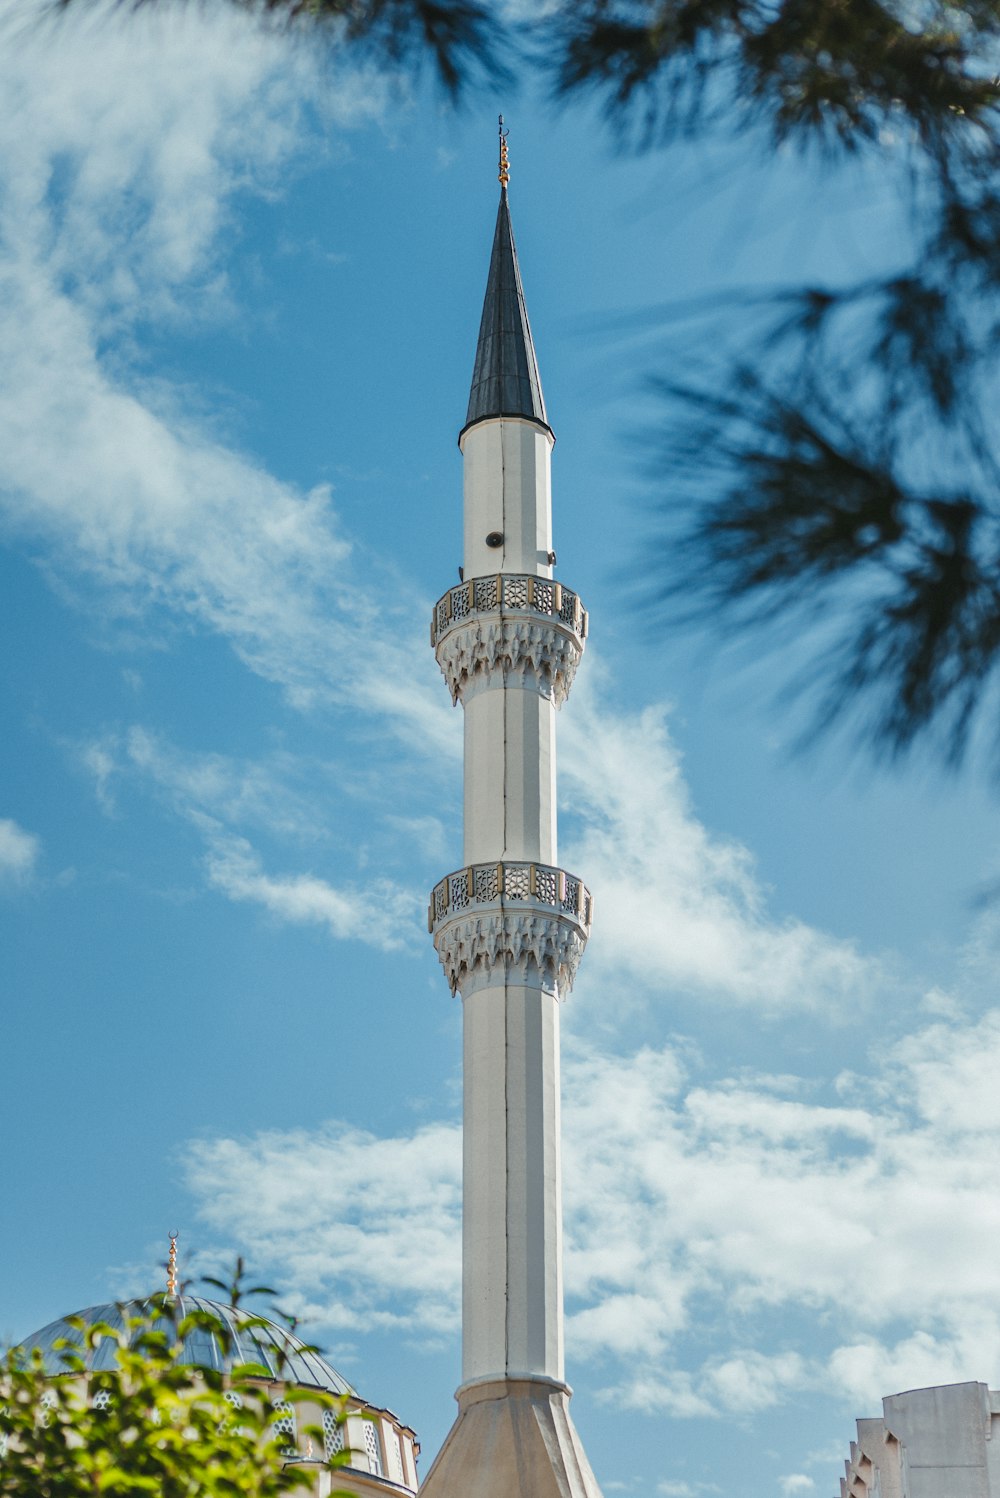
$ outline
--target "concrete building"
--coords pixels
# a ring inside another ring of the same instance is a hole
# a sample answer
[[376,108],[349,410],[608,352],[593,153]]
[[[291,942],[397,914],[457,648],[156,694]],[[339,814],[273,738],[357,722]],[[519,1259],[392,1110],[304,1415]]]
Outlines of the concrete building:
[[857,1420],[857,1440],[851,1443],[851,1450],[840,1485],[841,1498],[1000,1498],[1000,1394],[977,1381],[907,1391],[883,1399],[883,1416]]

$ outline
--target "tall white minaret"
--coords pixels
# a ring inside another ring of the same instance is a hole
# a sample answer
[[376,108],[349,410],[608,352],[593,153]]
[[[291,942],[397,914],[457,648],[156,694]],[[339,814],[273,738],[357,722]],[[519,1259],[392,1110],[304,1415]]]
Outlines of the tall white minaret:
[[570,1416],[564,1379],[559,1068],[559,1004],[570,988],[591,927],[592,898],[579,878],[560,869],[557,861],[555,716],[571,685],[586,637],[587,617],[576,594],[553,579],[550,465],[554,436],[548,424],[509,215],[506,135],[501,117],[500,200],[466,422],[458,439],[464,462],[464,563],[461,580],[435,606],[431,641],[452,694],[464,711],[464,867],[439,882],[432,895],[428,924],[452,990],[462,996],[464,1035],[463,1366],[458,1417],[421,1490],[425,1498],[601,1498]]

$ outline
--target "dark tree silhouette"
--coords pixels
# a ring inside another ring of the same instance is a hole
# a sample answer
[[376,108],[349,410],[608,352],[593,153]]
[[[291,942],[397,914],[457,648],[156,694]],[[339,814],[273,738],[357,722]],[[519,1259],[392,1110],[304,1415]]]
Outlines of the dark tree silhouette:
[[[385,67],[397,68],[416,74],[429,64],[437,81],[452,102],[456,102],[477,82],[508,86],[512,75],[504,51],[508,33],[498,8],[488,0],[222,0],[257,17],[266,17],[307,34],[311,41],[338,46]],[[140,10],[164,4],[183,5],[191,0],[117,0],[122,9]],[[58,11],[74,11],[85,8],[86,0],[51,0],[51,7]]]
[[852,149],[877,139],[888,121],[907,120],[932,150],[966,134],[966,124],[987,119],[997,99],[989,64],[1000,36],[1000,17],[990,0],[933,0],[916,6],[867,0],[565,0],[549,25],[556,89],[565,96],[584,90],[597,95],[611,124],[621,133],[636,128],[645,144],[737,112],[766,123],[777,139],[818,133],[829,143]]
[[620,139],[642,148],[736,120],[827,154],[878,153],[904,168],[916,244],[911,263],[881,279],[845,288],[806,286],[757,302],[748,344],[704,382],[656,384],[666,408],[654,445],[661,551],[656,599],[674,614],[744,631],[766,626],[773,642],[815,624],[816,657],[797,683],[817,698],[817,729],[847,713],[863,742],[894,755],[924,740],[956,762],[981,718],[1000,767],[1000,486],[995,428],[1000,274],[1000,6],[980,0],[918,4],[850,0],[585,0],[562,8],[552,25],[557,93],[595,95]]
[[[511,59],[529,57],[552,81],[556,98],[595,97],[621,142],[646,150],[695,131],[752,124],[778,143],[791,141],[836,156],[873,152],[906,169],[916,246],[911,262],[882,279],[848,287],[805,286],[759,304],[751,345],[702,385],[658,384],[666,405],[658,440],[658,473],[663,487],[661,604],[742,629],[794,615],[797,627],[822,610],[821,644],[809,681],[820,693],[819,724],[856,709],[861,736],[877,748],[898,753],[920,739],[934,740],[953,761],[961,758],[978,718],[984,718],[1000,764],[1000,703],[995,692],[1000,639],[1000,509],[995,428],[1000,277],[1000,0],[563,0],[536,22],[504,23],[502,7],[488,0],[229,0],[398,68],[417,71],[429,63],[446,93],[456,99],[479,80],[506,80]],[[135,7],[184,0],[120,0]],[[63,10],[85,0],[51,0]]]

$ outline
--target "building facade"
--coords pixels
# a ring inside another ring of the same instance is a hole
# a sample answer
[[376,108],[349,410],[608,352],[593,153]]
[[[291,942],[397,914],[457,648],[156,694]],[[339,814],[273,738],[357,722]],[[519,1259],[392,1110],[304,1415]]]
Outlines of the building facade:
[[912,1390],[883,1398],[883,1416],[857,1420],[857,1441],[853,1441],[840,1486],[841,1498],[1000,1498],[1000,1394],[982,1383],[968,1382]]

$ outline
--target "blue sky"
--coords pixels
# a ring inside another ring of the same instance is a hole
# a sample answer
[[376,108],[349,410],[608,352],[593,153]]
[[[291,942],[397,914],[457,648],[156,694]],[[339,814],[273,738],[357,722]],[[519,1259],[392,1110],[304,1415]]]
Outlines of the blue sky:
[[887,773],[833,745],[805,759],[791,753],[797,723],[774,708],[775,664],[665,628],[639,605],[635,585],[652,567],[644,434],[655,411],[642,385],[647,369],[699,367],[714,337],[699,321],[629,319],[736,287],[865,273],[897,257],[906,233],[883,162],[835,174],[741,136],[623,159],[588,111],[552,112],[531,93],[475,97],[459,117],[404,80],[356,72],[224,13],[176,18],[161,16],[10,28],[0,58],[0,599],[6,636],[0,697],[0,897],[5,1231],[0,1242],[0,1330],[13,1339],[71,1309],[156,1287],[172,1228],[192,1275],[249,1257],[357,1386],[416,1426],[429,1459],[450,1423],[458,1375],[460,1020],[423,927],[427,891],[460,853],[461,728],[426,642],[430,605],[454,577],[460,554],[461,428],[495,213],[495,114],[511,122],[512,211],[550,416],[559,574],[591,609],[588,656],[560,722],[561,856],[596,892],[596,930],[564,1017],[568,1355],[577,1422],[606,1494],[832,1495],[855,1417],[898,1388],[965,1377],[997,1382],[1000,1008],[995,1007],[996,914],[974,897],[996,874],[994,797],[975,772],[950,781],[925,764]]

